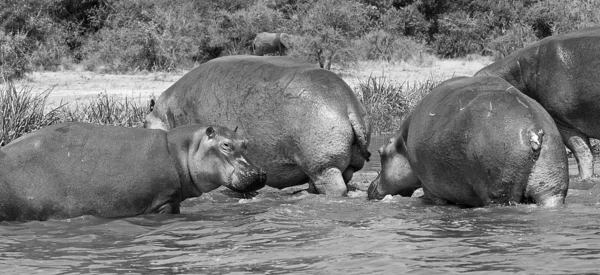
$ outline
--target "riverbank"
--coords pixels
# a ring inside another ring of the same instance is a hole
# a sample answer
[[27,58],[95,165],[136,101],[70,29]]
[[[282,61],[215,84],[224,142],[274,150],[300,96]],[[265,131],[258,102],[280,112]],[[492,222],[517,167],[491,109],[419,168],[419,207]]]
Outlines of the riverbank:
[[[33,72],[24,79],[15,83],[17,87],[30,86],[36,91],[52,90],[48,99],[49,107],[56,106],[61,103],[92,98],[102,93],[146,101],[153,97],[157,97],[186,73],[188,71],[166,72],[151,72],[120,75],[95,73],[83,70],[75,66],[74,70],[53,72]],[[401,83],[416,83],[431,79],[442,80],[456,76],[472,75],[487,64],[491,63],[491,59],[482,57],[468,59],[434,60],[426,65],[415,65],[407,63],[361,62],[351,69],[333,70],[344,79],[355,91],[361,82],[366,82],[369,77],[385,77],[394,82]]]

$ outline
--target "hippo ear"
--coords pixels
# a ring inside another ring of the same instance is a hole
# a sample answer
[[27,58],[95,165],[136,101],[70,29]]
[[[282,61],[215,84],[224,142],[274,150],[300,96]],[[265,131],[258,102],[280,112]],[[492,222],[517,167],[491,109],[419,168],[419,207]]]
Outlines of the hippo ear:
[[216,136],[216,132],[212,126],[209,126],[206,130],[206,134],[210,140]]

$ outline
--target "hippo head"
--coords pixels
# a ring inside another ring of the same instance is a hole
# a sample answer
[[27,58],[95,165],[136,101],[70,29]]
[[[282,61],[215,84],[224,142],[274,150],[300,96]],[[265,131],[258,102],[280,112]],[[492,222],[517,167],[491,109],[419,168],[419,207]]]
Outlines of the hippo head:
[[415,190],[421,187],[419,179],[415,176],[407,158],[405,157],[406,153],[406,149],[404,141],[401,137],[392,137],[388,144],[384,145],[378,150],[381,160],[381,171],[377,177],[370,185],[368,189],[368,199],[381,199],[387,195],[392,195],[411,196]]
[[193,181],[201,192],[208,192],[222,185],[238,192],[249,192],[257,190],[265,186],[266,180],[266,172],[262,169],[251,162],[246,155],[246,147],[247,141],[239,137],[236,132],[224,127],[208,126],[204,132],[199,144],[190,144],[190,151],[195,147],[198,149],[189,156],[194,159],[188,162],[191,167],[194,162],[194,168],[190,167],[190,172]]

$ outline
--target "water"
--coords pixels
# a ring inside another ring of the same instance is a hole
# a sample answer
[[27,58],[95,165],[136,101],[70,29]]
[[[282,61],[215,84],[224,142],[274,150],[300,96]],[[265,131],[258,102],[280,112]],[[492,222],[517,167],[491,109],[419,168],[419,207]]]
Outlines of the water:
[[[579,274],[600,272],[600,188],[596,187],[589,190],[570,190],[566,205],[552,209],[528,205],[505,207],[465,208],[426,205],[417,198],[396,197],[379,202],[367,201],[364,191],[351,192],[348,198],[331,198],[286,190],[265,189],[255,198],[236,198],[231,192],[220,190],[183,202],[181,215],[146,215],[122,219],[103,219],[88,216],[65,220],[20,223],[0,222],[0,268],[3,274],[123,274],[405,274],[441,274],[464,273],[507,274]],[[377,170],[376,163],[366,169]],[[374,144],[373,153],[380,144]]]

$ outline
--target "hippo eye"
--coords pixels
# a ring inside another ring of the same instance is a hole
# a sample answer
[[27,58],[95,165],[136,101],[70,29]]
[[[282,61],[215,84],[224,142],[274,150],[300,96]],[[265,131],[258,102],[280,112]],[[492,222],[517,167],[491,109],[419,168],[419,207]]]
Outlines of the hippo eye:
[[231,147],[229,143],[225,142],[227,143],[223,143],[222,145],[222,149],[226,151],[231,151]]

